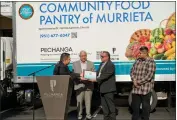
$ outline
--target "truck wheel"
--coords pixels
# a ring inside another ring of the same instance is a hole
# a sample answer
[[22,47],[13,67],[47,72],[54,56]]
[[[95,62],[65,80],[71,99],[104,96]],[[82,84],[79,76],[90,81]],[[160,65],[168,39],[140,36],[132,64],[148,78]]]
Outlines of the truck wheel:
[[[152,89],[152,93],[150,101],[151,108],[151,112],[154,110],[157,104],[157,95],[155,91],[153,90]],[[132,99],[132,90],[129,95],[128,102],[130,107],[131,107]],[[140,109],[142,109],[142,105],[141,103]]]

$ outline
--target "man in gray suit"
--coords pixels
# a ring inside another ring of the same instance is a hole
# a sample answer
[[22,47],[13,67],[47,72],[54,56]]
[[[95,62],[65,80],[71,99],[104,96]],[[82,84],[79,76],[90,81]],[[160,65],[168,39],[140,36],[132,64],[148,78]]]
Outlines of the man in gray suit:
[[[87,119],[91,119],[91,114],[90,112],[91,106],[92,92],[94,87],[92,82],[88,81],[83,81],[79,80],[81,81],[75,81],[74,89],[76,90],[77,103],[78,113],[78,119],[80,120],[82,119],[83,105],[83,101],[85,101],[86,111],[87,116],[86,117]],[[76,73],[82,73],[84,69],[85,70],[94,71],[94,64],[90,61],[87,60],[87,55],[86,51],[81,51],[79,56],[80,58],[81,59],[73,63],[73,71]]]

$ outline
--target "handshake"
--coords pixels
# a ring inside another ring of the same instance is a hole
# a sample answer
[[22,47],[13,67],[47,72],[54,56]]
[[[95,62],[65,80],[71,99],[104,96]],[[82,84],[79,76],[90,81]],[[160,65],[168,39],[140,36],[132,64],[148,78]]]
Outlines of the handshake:
[[92,77],[90,78],[85,78],[84,73],[83,71],[80,75],[80,79],[81,81],[85,81],[96,82],[96,75],[94,80]]

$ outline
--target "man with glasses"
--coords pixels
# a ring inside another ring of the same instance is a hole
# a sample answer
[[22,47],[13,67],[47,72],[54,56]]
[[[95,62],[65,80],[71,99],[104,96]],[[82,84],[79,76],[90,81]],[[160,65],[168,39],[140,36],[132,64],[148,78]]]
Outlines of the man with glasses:
[[132,120],[138,120],[140,116],[139,117],[140,106],[142,102],[142,111],[143,109],[142,116],[143,120],[149,120],[150,110],[151,110],[150,105],[151,90],[153,89],[154,85],[154,78],[156,67],[156,65],[153,59],[148,56],[148,49],[146,46],[142,46],[140,49],[140,55],[138,59],[135,62],[132,67],[130,77],[131,75],[131,79],[133,82],[132,100],[132,110],[133,108]]
[[97,72],[97,78],[96,80],[92,80],[90,81],[95,82],[97,81],[99,86],[99,90],[101,95],[101,103],[104,116],[104,120],[116,120],[116,110],[114,100],[114,93],[116,93],[116,87],[115,70],[115,66],[110,59],[110,53],[106,51],[103,51],[101,54],[101,59],[102,63],[101,63]]
[[[81,81],[79,80],[74,82],[75,83],[74,88],[76,91],[77,104],[78,110],[78,120],[81,120],[82,119],[83,105],[83,101],[85,101],[86,111],[86,117],[88,120],[92,118],[91,115],[90,110],[91,112],[91,106],[92,92],[94,87],[92,82],[88,81]],[[94,71],[94,66],[93,62],[87,60],[87,55],[86,51],[81,51],[79,55],[80,59],[80,60],[73,62],[73,71],[76,73],[82,73],[85,71],[83,70]]]

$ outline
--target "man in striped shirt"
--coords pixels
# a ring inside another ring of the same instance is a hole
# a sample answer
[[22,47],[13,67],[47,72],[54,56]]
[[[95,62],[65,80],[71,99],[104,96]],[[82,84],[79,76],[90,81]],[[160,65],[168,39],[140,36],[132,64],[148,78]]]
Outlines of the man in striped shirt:
[[139,58],[135,61],[131,70],[131,79],[133,82],[132,102],[132,110],[133,108],[132,120],[138,120],[139,118],[139,116],[140,106],[142,102],[142,111],[143,109],[142,116],[143,120],[149,120],[150,112],[150,108],[151,110],[150,104],[151,90],[153,89],[154,85],[154,78],[156,67],[156,65],[153,59],[148,56],[148,48],[144,46],[140,48],[140,54]]

